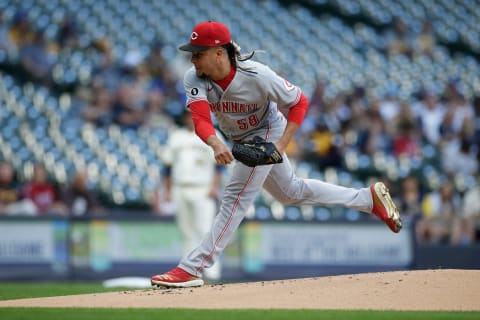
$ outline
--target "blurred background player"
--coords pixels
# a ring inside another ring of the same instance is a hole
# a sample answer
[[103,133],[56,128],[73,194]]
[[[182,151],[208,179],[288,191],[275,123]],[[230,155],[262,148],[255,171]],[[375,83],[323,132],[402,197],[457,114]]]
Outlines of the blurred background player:
[[[173,131],[169,137],[164,154],[164,160],[166,167],[164,174],[165,201],[173,200],[176,210],[176,217],[182,240],[184,256],[190,253],[201,241],[211,228],[216,212],[216,201],[219,196],[222,166],[217,165],[211,148],[200,140],[194,131],[194,126],[190,112],[185,112],[182,116],[182,126]],[[221,276],[221,264],[218,260],[211,268],[204,270],[204,277],[210,281],[215,282],[219,281]]]

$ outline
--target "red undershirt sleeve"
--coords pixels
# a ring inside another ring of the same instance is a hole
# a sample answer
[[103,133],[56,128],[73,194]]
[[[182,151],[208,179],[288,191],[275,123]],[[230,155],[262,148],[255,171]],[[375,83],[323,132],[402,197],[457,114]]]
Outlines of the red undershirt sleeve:
[[302,93],[298,102],[293,106],[289,109],[288,118],[288,122],[293,122],[299,125],[303,122],[306,113],[308,108],[308,100],[303,93]]
[[203,100],[195,101],[189,104],[189,106],[194,124],[196,134],[206,143],[209,136],[216,135],[214,127],[211,119],[209,106],[207,102]]

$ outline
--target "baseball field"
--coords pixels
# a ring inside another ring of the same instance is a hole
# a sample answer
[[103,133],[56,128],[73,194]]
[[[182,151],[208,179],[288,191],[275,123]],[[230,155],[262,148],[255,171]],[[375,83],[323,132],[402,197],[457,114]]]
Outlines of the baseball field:
[[106,289],[98,283],[0,283],[0,319],[164,319],[480,319],[480,270],[421,270],[362,274],[270,281],[209,285],[198,288],[174,289]]

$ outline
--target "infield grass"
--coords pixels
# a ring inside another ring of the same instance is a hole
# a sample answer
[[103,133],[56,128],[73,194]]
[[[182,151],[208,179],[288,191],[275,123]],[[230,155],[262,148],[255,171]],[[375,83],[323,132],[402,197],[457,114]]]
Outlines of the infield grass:
[[[113,319],[117,320],[146,319],[166,319],[170,320],[185,319],[214,319],[242,320],[247,319],[251,320],[296,319],[316,319],[331,320],[335,319],[358,320],[370,319],[405,320],[419,320],[442,319],[446,320],[457,319],[480,319],[480,312],[441,312],[387,311],[350,311],[328,310],[204,310],[182,309],[118,309],[96,308],[0,308],[0,319],[14,320],[18,319],[27,320],[58,320],[62,319],[75,320],[85,319],[96,320]],[[64,295],[88,293],[95,293],[109,291],[125,291],[120,288],[108,289],[103,287],[98,283],[0,283],[0,300]]]
[[173,320],[182,319],[243,320],[247,319],[251,320],[296,319],[312,319],[335,320],[341,319],[350,320],[378,320],[382,319],[393,320],[421,320],[442,319],[447,320],[458,319],[467,320],[479,319],[480,313],[476,312],[438,312],[364,311],[306,310],[203,310],[181,309],[100,309],[44,308],[4,308],[0,310],[0,319],[5,319],[14,320],[18,319],[27,320],[33,319],[38,320],[58,320],[62,319],[75,320],[93,319],[97,320],[111,319],[120,320],[143,319],[164,319]]
[[19,283],[5,282],[0,282],[0,300],[5,300],[27,298],[43,297],[64,295],[96,293],[111,291],[119,291],[123,289],[119,288],[106,288],[101,285],[101,283],[94,282],[90,283],[86,282],[78,282],[80,283],[72,282],[67,283],[61,282],[47,282],[31,283],[23,282]]

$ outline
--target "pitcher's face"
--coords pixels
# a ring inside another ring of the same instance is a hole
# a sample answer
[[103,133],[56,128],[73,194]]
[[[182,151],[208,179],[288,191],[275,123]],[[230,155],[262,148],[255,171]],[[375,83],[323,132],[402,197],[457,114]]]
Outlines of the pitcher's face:
[[224,49],[220,47],[213,47],[206,50],[194,52],[192,52],[191,61],[194,66],[196,70],[196,75],[201,78],[209,78],[218,70],[219,64],[220,56],[224,54]]

